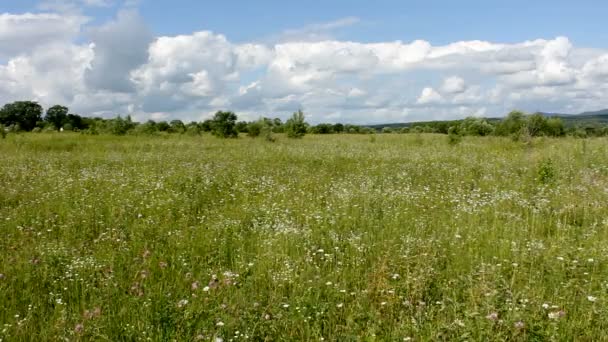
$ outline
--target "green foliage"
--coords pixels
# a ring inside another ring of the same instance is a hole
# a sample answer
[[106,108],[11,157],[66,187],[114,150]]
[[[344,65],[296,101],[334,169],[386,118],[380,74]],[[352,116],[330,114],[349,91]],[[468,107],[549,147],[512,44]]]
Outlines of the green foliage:
[[120,115],[114,119],[110,120],[107,127],[110,133],[116,135],[123,135],[127,134],[130,130],[134,129],[136,125],[132,121],[130,115],[123,119]]
[[537,171],[537,177],[538,181],[542,184],[547,184],[551,183],[555,180],[556,176],[556,171],[553,162],[550,158],[546,158],[539,165]]
[[260,134],[263,136],[265,141],[271,142],[275,142],[276,140],[273,133],[273,125],[267,122],[263,122],[265,123],[262,125]]
[[289,138],[302,138],[306,134],[307,130],[307,125],[305,121],[305,116],[301,109],[291,115],[293,116],[285,122],[285,132]]
[[0,124],[0,137],[3,139],[5,139],[7,135],[7,128],[2,124]]
[[16,126],[20,130],[31,131],[42,118],[43,109],[37,102],[29,101],[18,101],[13,103],[5,104],[0,111],[0,124],[7,126],[12,126],[14,130]]
[[458,126],[453,126],[448,129],[448,144],[451,145],[455,145],[461,142],[462,140],[462,135]]
[[238,137],[238,133],[236,129],[236,124],[237,116],[233,112],[223,111],[218,111],[214,116],[211,125],[213,134],[218,137],[223,138],[234,138]]
[[314,134],[331,134],[335,133],[334,130],[334,125],[326,123],[322,123],[315,126],[311,127],[310,132]]
[[458,127],[461,134],[471,136],[486,136],[492,134],[494,130],[494,126],[487,121],[486,119],[482,118],[468,117],[461,122]]
[[44,120],[54,126],[57,130],[61,128],[64,124],[67,119],[67,117],[69,110],[66,106],[56,105],[47,109],[46,115]]
[[503,136],[511,136],[519,134],[524,126],[526,125],[525,116],[524,112],[518,111],[513,111],[508,114],[506,118],[501,121],[496,127],[495,131],[496,135]]
[[247,134],[248,136],[253,138],[258,137],[261,133],[263,126],[264,128],[265,123],[263,119],[259,119],[259,120],[249,123],[247,127]]
[[545,125],[546,129],[546,135],[553,137],[560,137],[565,135],[566,129],[565,131],[565,126],[563,122],[560,118],[555,117],[553,118],[548,118]]
[[394,133],[393,129],[390,127],[383,127],[381,132],[384,134],[389,134]]
[[166,130],[170,133],[176,133],[181,134],[185,133],[186,129],[186,127],[182,121],[180,120],[172,120],[169,124],[169,128]]

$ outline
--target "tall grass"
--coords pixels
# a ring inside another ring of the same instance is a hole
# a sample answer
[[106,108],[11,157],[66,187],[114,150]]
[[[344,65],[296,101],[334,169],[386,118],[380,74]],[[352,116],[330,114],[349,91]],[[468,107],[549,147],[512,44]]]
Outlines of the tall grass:
[[210,137],[171,136],[162,138],[91,136],[63,134],[23,134],[0,140],[0,230],[0,338],[4,340],[282,340],[603,340],[608,330],[607,300],[608,280],[608,139],[535,139],[527,144],[500,138],[464,138],[458,145],[449,144],[444,135],[377,135],[373,141],[362,135],[307,136],[299,141],[279,137],[275,143],[249,138],[222,140]]

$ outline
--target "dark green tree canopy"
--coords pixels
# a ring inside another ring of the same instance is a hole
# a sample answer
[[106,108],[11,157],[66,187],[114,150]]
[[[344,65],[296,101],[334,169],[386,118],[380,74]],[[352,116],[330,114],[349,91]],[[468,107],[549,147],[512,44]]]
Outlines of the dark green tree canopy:
[[42,121],[43,108],[36,102],[30,101],[18,101],[4,105],[2,109],[0,109],[0,123],[8,126],[15,125],[19,125],[22,130],[30,131],[36,127],[37,122]]
[[45,117],[45,121],[53,125],[56,129],[60,129],[64,125],[68,115],[69,110],[66,106],[56,105],[47,109],[46,115]]
[[227,111],[218,111],[214,116],[212,123],[212,130],[213,134],[219,137],[224,138],[234,138],[238,137],[238,133],[236,129],[236,125],[237,117],[235,113]]

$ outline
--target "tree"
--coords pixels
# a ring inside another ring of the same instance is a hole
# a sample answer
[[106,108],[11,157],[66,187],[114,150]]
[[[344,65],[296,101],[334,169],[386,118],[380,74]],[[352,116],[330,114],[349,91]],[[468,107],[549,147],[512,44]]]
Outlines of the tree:
[[184,123],[180,120],[175,119],[177,120],[172,120],[169,125],[170,125],[169,129],[168,130],[169,133],[184,133],[186,130]]
[[265,123],[264,119],[260,118],[259,120],[249,123],[247,127],[247,134],[248,136],[253,138],[258,137],[261,133],[262,129],[266,123]]
[[246,133],[248,132],[248,128],[250,124],[245,121],[240,121],[236,123],[236,130],[240,133]]
[[547,135],[555,137],[563,136],[565,133],[565,127],[563,121],[558,117],[553,117],[548,119],[546,123]]
[[529,132],[531,136],[538,136],[545,135],[548,130],[547,123],[547,119],[541,113],[537,113],[527,117],[526,123]]
[[508,116],[500,122],[497,126],[495,130],[496,135],[506,136],[508,135],[519,134],[524,126],[526,125],[525,116],[523,112],[517,111],[513,111],[508,114]]
[[238,137],[238,133],[236,129],[236,123],[237,117],[235,113],[227,111],[218,111],[214,116],[212,123],[212,130],[213,134],[219,137],[224,138],[234,138]]
[[51,124],[58,130],[63,126],[67,118],[69,109],[66,106],[56,105],[47,109],[46,115],[44,119],[47,122]]
[[343,133],[344,131],[344,125],[340,123],[337,123],[333,125],[333,131],[336,133]]
[[285,122],[285,131],[289,138],[299,138],[303,137],[306,133],[307,129],[307,125],[305,121],[304,113],[300,110],[296,111],[298,112],[293,113],[292,117]]
[[36,126],[37,122],[42,120],[43,109],[37,102],[29,101],[19,101],[4,105],[2,109],[0,109],[0,124],[17,127],[18,125],[22,130],[30,131]]

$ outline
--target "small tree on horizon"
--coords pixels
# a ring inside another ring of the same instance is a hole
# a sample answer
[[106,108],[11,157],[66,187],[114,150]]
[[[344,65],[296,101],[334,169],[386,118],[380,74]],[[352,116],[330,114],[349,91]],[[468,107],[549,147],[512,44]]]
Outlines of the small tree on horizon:
[[306,133],[307,127],[304,114],[301,109],[294,113],[293,113],[292,117],[285,122],[285,132],[289,138],[299,138],[303,137]]
[[59,105],[55,105],[49,108],[48,107],[44,120],[54,126],[57,131],[63,126],[67,119],[69,110],[67,107]]
[[228,111],[219,111],[215,114],[211,124],[212,131],[215,136],[222,138],[238,138],[238,133],[236,129],[236,125],[237,117],[235,113]]

